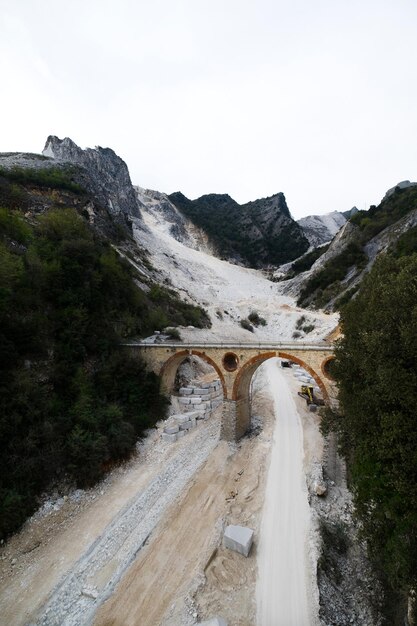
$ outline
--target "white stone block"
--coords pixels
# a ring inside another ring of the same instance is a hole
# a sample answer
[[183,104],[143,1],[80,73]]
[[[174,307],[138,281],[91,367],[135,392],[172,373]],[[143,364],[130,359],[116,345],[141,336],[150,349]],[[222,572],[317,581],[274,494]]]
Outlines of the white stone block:
[[193,393],[193,389],[191,388],[180,388],[179,392],[180,396],[187,396],[192,394]]
[[189,414],[185,413],[181,414],[178,414],[173,416],[173,417],[178,424],[185,423],[183,422],[189,421]]
[[199,410],[195,410],[187,412],[186,417],[191,420],[194,419],[198,418],[199,415],[201,411]]
[[180,433],[179,432],[175,434],[169,434],[164,432],[163,434],[162,432],[162,440],[166,442],[172,443],[176,441],[177,439],[177,435],[178,437]]
[[181,423],[179,427],[179,429],[180,431],[185,430],[189,430],[192,426],[192,425],[191,421],[186,421],[188,422]]
[[254,531],[251,529],[246,527],[235,525],[228,525],[225,531],[223,539],[224,546],[237,552],[247,557],[253,542]]
[[204,396],[209,394],[210,392],[209,388],[200,388],[194,390],[194,394],[197,395]]
[[203,389],[209,389],[211,387],[211,383],[201,383],[200,387]]
[[176,436],[178,440],[179,439],[185,436],[188,431],[186,430],[179,430],[179,431]]
[[190,397],[179,397],[179,403],[183,405],[187,405],[191,403],[191,401]]
[[[187,401],[193,405],[200,404],[202,402],[201,398],[197,397],[191,397],[189,401]],[[181,402],[181,397],[180,400]]]
[[179,427],[177,423],[176,425],[166,426],[164,429],[164,433],[169,434],[175,434],[179,431]]

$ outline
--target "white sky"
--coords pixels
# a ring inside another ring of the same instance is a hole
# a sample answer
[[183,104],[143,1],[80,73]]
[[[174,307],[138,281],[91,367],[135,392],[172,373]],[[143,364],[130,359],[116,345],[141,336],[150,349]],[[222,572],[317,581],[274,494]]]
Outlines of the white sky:
[[0,151],[42,151],[47,135],[70,136],[80,147],[112,147],[128,164],[133,183],[170,193],[179,190],[192,199],[209,192],[228,193],[241,203],[283,191],[293,217],[378,204],[387,188],[404,179],[417,180],[417,1],[411,0],[0,0]]

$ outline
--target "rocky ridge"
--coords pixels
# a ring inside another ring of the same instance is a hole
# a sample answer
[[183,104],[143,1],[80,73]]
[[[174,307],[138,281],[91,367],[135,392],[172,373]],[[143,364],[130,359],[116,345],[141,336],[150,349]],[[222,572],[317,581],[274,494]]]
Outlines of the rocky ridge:
[[141,218],[140,209],[141,205],[134,190],[126,163],[111,149],[101,147],[82,149],[78,146],[68,137],[62,140],[55,136],[48,136],[42,155],[55,164],[70,164],[80,169],[80,184],[88,191],[93,194],[102,205],[107,207],[110,214],[120,221],[128,223],[131,218]]

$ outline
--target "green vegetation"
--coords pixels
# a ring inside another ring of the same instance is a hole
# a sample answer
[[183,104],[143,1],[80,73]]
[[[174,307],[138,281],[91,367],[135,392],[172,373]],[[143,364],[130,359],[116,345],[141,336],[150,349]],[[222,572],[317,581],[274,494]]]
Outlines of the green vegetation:
[[252,311],[248,316],[248,320],[256,327],[260,326],[264,326],[267,324],[266,320],[262,317],[260,317],[258,313],[256,311]]
[[347,461],[350,486],[354,493],[356,511],[369,544],[373,561],[392,589],[406,597],[410,590],[417,587],[417,424],[416,416],[417,396],[417,254],[401,258],[385,255],[377,260],[371,272],[365,279],[358,295],[342,309],[341,323],[343,336],[337,346],[333,372],[339,387],[340,413],[328,412],[322,423],[324,432],[334,430],[338,433],[341,451]]
[[84,193],[82,187],[73,180],[74,172],[73,168],[69,167],[61,168],[43,168],[37,169],[16,167],[11,169],[0,168],[0,177],[5,178],[13,183],[28,185],[33,185],[37,187],[58,189],[78,194]]
[[314,294],[314,304],[318,308],[339,292],[339,283],[344,279],[349,269],[355,266],[359,272],[366,266],[367,260],[367,256],[359,244],[352,241],[340,254],[329,261],[323,268],[310,278],[300,293],[298,301],[298,306],[304,306],[309,305]]
[[[139,436],[165,413],[166,399],[159,394],[159,378],[145,370],[144,365],[120,347],[120,339],[134,335],[144,336],[172,324],[210,325],[210,320],[203,310],[181,302],[174,292],[151,284],[149,293],[138,288],[134,281],[136,271],[72,208],[54,208],[40,215],[33,211],[28,219],[16,208],[14,199],[7,204],[7,194],[2,195],[4,205],[0,210],[0,451],[2,462],[0,477],[0,539],[16,530],[36,508],[38,495],[63,479],[69,479],[82,487],[93,484],[110,464],[127,457],[133,449]],[[11,182],[5,178],[0,185],[4,191]],[[26,192],[23,183],[18,190]]]
[[[302,331],[306,334],[308,334],[314,330],[315,326],[314,324],[308,323],[308,321],[305,315],[301,315],[296,322],[295,328],[296,326],[297,331]],[[301,334],[297,332],[297,337],[301,336]]]
[[349,546],[349,540],[346,527],[342,522],[333,523],[320,518],[320,532],[322,540],[322,551],[318,561],[318,569],[319,575],[323,573],[332,581],[338,585],[342,579],[342,574],[340,570],[340,557],[346,556]]
[[244,319],[240,320],[240,326],[246,330],[247,330],[253,333],[254,332],[254,328],[253,327],[247,319]]
[[[265,199],[239,206],[229,195],[209,194],[192,201],[179,192],[169,195],[170,199],[180,211],[194,223],[205,231],[217,249],[218,253],[226,258],[233,257],[239,257],[252,267],[261,267],[266,264],[278,265],[295,259],[308,249],[308,242],[298,225],[294,222],[287,222],[277,234],[273,235],[269,233],[261,234],[263,228],[261,214],[273,199]],[[288,208],[282,195],[281,212],[289,218]],[[254,235],[254,231],[258,231],[259,235]]]
[[314,249],[301,257],[291,264],[291,268],[286,277],[286,279],[292,278],[301,273],[310,269],[317,259],[325,253],[329,247],[330,243]]
[[359,211],[349,220],[359,227],[361,231],[361,241],[365,243],[384,229],[399,220],[417,207],[417,187],[403,189],[397,188],[393,194],[381,202],[379,206],[371,206],[368,211]]

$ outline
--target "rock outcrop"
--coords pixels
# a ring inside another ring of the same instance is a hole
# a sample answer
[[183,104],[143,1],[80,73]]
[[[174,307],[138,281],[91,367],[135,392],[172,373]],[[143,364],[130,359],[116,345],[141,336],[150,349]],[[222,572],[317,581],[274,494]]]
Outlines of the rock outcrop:
[[301,227],[311,246],[317,247],[331,241],[336,234],[346,222],[346,218],[341,212],[334,211],[324,215],[313,215],[302,218],[297,221]]
[[112,149],[97,147],[93,149],[89,148],[83,150],[68,137],[62,140],[54,136],[48,136],[42,155],[60,164],[65,163],[73,165],[79,169],[80,183],[86,190],[93,194],[102,205],[107,207],[110,214],[120,221],[125,222],[132,218],[140,218],[140,205],[131,181],[127,165]]
[[142,188],[135,185],[135,190],[142,209],[142,214],[146,222],[149,220],[163,226],[163,229],[169,232],[171,236],[188,247],[206,252],[212,255],[213,251],[209,243],[208,238],[204,231],[186,218],[170,200],[167,194],[158,191]]

